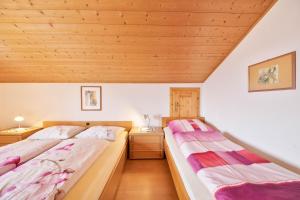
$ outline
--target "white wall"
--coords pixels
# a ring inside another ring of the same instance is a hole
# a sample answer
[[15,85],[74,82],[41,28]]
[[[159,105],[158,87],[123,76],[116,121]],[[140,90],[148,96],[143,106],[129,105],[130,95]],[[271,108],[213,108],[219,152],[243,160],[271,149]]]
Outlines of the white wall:
[[[80,86],[84,84],[0,84],[0,129],[17,126],[13,120],[15,116],[20,115],[25,117],[24,125],[40,125],[43,120],[86,120],[90,121],[112,120],[133,120],[136,125],[140,125],[144,123],[142,116],[143,113],[154,115],[169,116],[169,87],[200,87],[202,84],[100,84],[102,87],[102,98],[103,102],[102,107],[103,111],[81,111],[80,102]],[[161,121],[152,116],[152,125],[159,125]],[[87,85],[100,85],[98,84],[85,84]]]
[[206,119],[223,131],[231,134],[245,142],[289,163],[294,165],[300,167],[300,89],[300,70],[297,70],[297,90],[275,91],[248,93],[248,66],[270,58],[294,51],[297,51],[297,69],[300,65],[300,0],[279,0],[266,16],[262,19],[250,33],[231,54],[208,79],[203,85],[202,96],[202,112]]

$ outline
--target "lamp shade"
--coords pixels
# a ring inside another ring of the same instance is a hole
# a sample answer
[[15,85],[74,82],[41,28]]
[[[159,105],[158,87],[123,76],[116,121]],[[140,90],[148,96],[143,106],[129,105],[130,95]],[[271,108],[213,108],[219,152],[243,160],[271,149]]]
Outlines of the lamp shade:
[[16,116],[14,119],[14,121],[20,122],[24,121],[24,117],[20,116]]

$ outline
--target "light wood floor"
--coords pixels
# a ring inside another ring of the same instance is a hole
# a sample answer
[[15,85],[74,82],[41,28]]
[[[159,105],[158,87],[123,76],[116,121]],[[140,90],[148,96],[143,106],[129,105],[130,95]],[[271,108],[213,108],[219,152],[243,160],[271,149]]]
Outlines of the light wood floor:
[[167,161],[165,160],[127,160],[125,168],[118,191],[116,196],[116,200],[157,200],[161,199],[166,200],[177,200],[178,198],[176,192],[168,166]]

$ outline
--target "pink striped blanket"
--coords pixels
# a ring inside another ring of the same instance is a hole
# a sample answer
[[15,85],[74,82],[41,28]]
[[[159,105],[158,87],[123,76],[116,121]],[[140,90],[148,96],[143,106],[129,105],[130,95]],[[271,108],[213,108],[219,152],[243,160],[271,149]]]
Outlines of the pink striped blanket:
[[212,130],[203,132],[194,120],[180,120],[182,124],[190,123],[189,128],[193,126],[194,130],[186,131],[186,129],[178,128],[173,128],[179,126],[177,122],[170,123],[169,127],[172,131],[175,139],[182,153],[200,180],[207,186],[209,190],[217,200],[258,200],[300,199],[300,176],[269,161],[247,150],[225,138],[222,134],[217,131]]
[[26,139],[28,140],[23,140],[19,142],[0,147],[0,175],[1,175],[15,168],[19,165],[37,156],[38,155],[54,146],[60,142],[60,140],[50,139],[52,140],[32,140]]
[[43,200],[50,199],[62,199],[69,190],[105,149],[109,142],[104,140],[86,139],[68,139],[63,141],[49,150],[43,153],[22,165],[12,170],[1,176],[0,181],[0,199],[13,199],[17,200],[30,199],[39,199]]

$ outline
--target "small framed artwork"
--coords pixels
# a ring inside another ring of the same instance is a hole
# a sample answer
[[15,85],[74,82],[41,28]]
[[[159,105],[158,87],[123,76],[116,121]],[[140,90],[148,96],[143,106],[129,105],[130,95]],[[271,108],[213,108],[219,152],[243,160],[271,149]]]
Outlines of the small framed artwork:
[[81,86],[81,110],[84,111],[101,111],[102,109],[102,90],[101,86]]
[[248,67],[248,82],[249,80],[248,90],[249,92],[264,91],[277,90],[296,89],[296,52],[290,52],[292,53],[285,54],[265,61],[252,65]]

